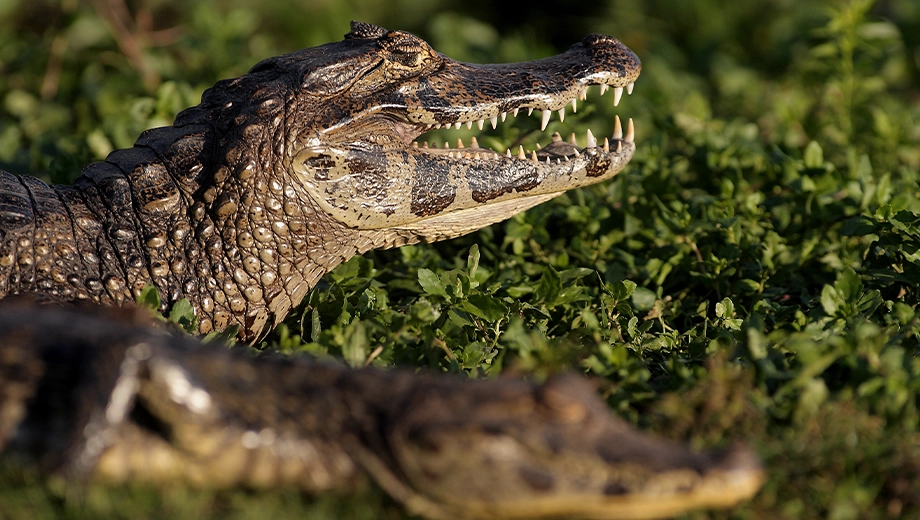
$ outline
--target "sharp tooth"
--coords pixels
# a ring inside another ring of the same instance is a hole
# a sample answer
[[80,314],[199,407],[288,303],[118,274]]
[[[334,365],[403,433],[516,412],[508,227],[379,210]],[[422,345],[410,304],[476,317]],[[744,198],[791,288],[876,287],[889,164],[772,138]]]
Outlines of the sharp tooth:
[[579,94],[579,99],[583,101],[585,101],[587,96],[588,88],[586,87],[580,91]]
[[426,149],[429,148],[429,143],[426,141],[424,142],[422,147]]
[[506,157],[510,158],[511,156],[511,151],[509,147],[507,150],[506,148],[506,154],[505,152]]
[[565,121],[564,120],[565,114],[565,109],[564,107],[558,110],[560,121],[561,122]]
[[542,149],[542,147],[540,143],[536,143],[536,149],[538,150]]
[[576,136],[574,132],[570,134],[569,142],[570,144],[578,146],[577,145]]
[[482,120],[477,121],[477,125],[479,130],[483,130],[484,124],[484,120],[480,119]]
[[631,95],[633,91],[634,87],[634,82],[629,82],[626,88],[627,92],[627,93]]
[[613,102],[614,106],[618,106],[619,103],[623,94],[623,90],[625,90],[621,87],[615,87],[614,90],[614,100]]
[[532,107],[528,107],[528,116],[532,115],[534,108]]
[[606,84],[601,84],[600,87],[600,95],[602,95],[608,90],[609,86]]
[[472,127],[473,122],[472,121],[468,121],[465,123],[468,129],[471,129]]
[[587,139],[587,148],[597,147],[597,142],[590,129],[588,129],[586,133]]
[[490,122],[493,129],[496,129],[497,125],[497,116],[494,116],[490,118]]
[[536,151],[532,151],[531,158],[532,161],[537,162],[538,162],[538,157],[537,159]]
[[512,113],[513,117],[517,117],[517,116],[519,112],[519,108],[515,108]]
[[461,138],[458,138],[456,147],[460,149],[464,148],[464,145]]
[[634,126],[632,118],[629,118],[627,125],[627,129],[625,139],[628,142],[633,142],[635,137],[635,133]]
[[573,113],[576,113],[577,111],[577,100],[573,98],[573,99],[571,102]]
[[444,145],[444,149],[449,149],[450,147],[449,148],[449,143],[445,141]]
[[618,114],[615,118],[615,126],[612,137],[615,139],[623,139],[623,134],[622,127],[620,117],[619,119]]
[[554,132],[552,135],[552,142],[559,142],[562,140],[561,136],[558,132]]
[[546,163],[549,164],[551,164],[551,160],[550,157],[547,157],[546,159]]
[[526,155],[522,145],[519,148],[518,154],[517,155],[518,159],[522,159],[522,160],[526,159]]
[[623,152],[622,151],[622,141],[618,141],[617,144],[617,148],[616,152],[619,153]]
[[574,151],[574,155],[577,157],[580,157],[580,153],[576,148]]
[[604,152],[609,153],[610,151],[608,138],[605,137],[603,148]]
[[471,143],[470,147],[473,148],[479,148],[479,144],[477,139],[474,135],[472,138],[471,136]]
[[454,125],[455,129],[460,129],[462,125],[462,123],[460,122],[455,122]]
[[542,115],[541,127],[541,131],[545,130],[549,122],[551,115],[551,111],[549,110],[543,110]]
[[501,121],[504,122],[505,122],[507,116],[507,112],[502,112],[500,115]]

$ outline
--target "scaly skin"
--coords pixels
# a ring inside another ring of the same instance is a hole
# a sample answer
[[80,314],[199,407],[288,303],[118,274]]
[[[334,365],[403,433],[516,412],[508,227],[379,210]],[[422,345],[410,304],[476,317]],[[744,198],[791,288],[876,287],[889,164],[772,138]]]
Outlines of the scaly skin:
[[[265,60],[244,77],[220,82],[204,94],[201,104],[180,114],[173,126],[146,131],[131,149],[113,152],[104,162],[88,165],[74,186],[47,186],[34,179],[0,172],[0,296],[30,294],[33,300],[119,305],[132,301],[146,284],[156,285],[165,309],[181,297],[190,299],[203,333],[238,323],[242,340],[251,340],[282,319],[323,274],[341,262],[368,249],[455,237],[504,219],[569,189],[606,180],[621,170],[635,151],[631,132],[581,148],[557,139],[537,153],[505,156],[475,146],[458,150],[419,148],[412,140],[431,128],[498,119],[521,110],[560,110],[594,83],[624,89],[639,75],[639,59],[614,38],[592,34],[563,54],[532,62],[504,65],[472,65],[451,61],[412,35],[356,22],[344,41]],[[580,377],[556,377],[541,385],[509,380],[473,382],[403,371],[355,371],[298,360],[259,359],[171,336],[110,310],[37,309],[22,303],[0,308],[0,449],[13,460],[29,460],[72,476],[209,486],[297,486],[312,492],[346,488],[366,473],[412,512],[434,518],[659,518],[691,508],[729,506],[757,492],[763,474],[755,455],[741,445],[721,454],[702,454],[646,437],[614,417]]]

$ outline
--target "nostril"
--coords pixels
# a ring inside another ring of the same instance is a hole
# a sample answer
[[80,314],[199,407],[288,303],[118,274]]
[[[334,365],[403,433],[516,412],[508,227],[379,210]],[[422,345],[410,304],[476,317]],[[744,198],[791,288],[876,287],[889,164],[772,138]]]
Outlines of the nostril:
[[605,44],[612,45],[616,45],[620,43],[616,38],[607,35],[599,34],[590,34],[583,39],[582,44],[589,47],[593,46]]

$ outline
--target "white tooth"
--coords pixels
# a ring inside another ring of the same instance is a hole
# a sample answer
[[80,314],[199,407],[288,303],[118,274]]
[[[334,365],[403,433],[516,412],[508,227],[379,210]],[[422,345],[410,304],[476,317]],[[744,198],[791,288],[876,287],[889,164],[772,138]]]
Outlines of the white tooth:
[[576,146],[577,146],[576,136],[574,132],[570,134],[569,143]]
[[505,152],[506,157],[510,158],[511,157],[511,153],[510,148],[508,149],[506,149],[506,154]]
[[600,87],[600,95],[602,95],[608,90],[609,86],[606,84],[601,84]]
[[470,147],[473,148],[479,148],[479,144],[477,139],[474,135],[472,138],[471,136],[471,143]]
[[469,121],[465,123],[468,129],[471,129],[472,127],[473,122],[471,121]]
[[629,82],[626,88],[627,92],[627,93],[631,95],[633,91],[634,87],[634,82]]
[[549,122],[551,115],[551,111],[549,110],[543,110],[542,115],[541,127],[541,131],[545,130]]
[[580,157],[580,154],[578,150],[576,148],[574,151],[574,154],[576,157]]
[[536,149],[538,150],[542,149],[542,147],[540,143],[536,143]]
[[586,148],[590,148],[595,147],[597,146],[597,142],[590,129],[588,129],[586,133],[587,139],[587,143]]
[[610,149],[609,146],[609,142],[608,138],[605,137],[603,148],[604,152],[609,153]]
[[519,108],[515,108],[513,111],[512,115],[516,118],[519,112]]
[[456,147],[459,149],[465,148],[461,138],[458,138]]
[[484,124],[484,120],[480,119],[482,120],[477,121],[477,125],[479,130],[483,130]]
[[625,139],[628,142],[633,142],[635,137],[634,123],[631,117],[627,124],[627,129]]
[[532,115],[534,108],[532,107],[528,107],[528,116]]
[[561,122],[565,121],[564,120],[565,114],[565,109],[564,107],[558,110],[560,121]]
[[587,97],[588,88],[586,87],[580,91],[579,95],[579,99],[583,101],[585,101]]
[[432,128],[436,129],[440,129],[442,125],[439,123],[436,124],[432,126],[434,127]]
[[526,155],[522,145],[519,148],[518,154],[517,155],[518,159],[526,159]]
[[550,157],[547,157],[546,159],[546,163],[549,164],[551,164],[551,160]]
[[618,141],[617,144],[617,148],[616,152],[619,153],[623,152],[622,151],[622,141]]
[[624,88],[620,87],[615,87],[614,90],[614,100],[613,102],[614,106],[618,106],[619,103],[622,97]]
[[460,129],[462,125],[462,123],[460,122],[457,122],[453,124],[456,129]]
[[507,112],[502,112],[500,115],[501,121],[504,122],[505,122],[507,114]]
[[623,139],[623,134],[622,127],[620,117],[619,119],[618,114],[615,118],[615,126],[612,137],[615,139]]
[[571,102],[573,113],[576,113],[577,111],[577,99],[573,98]]
[[493,129],[496,129],[497,125],[497,116],[494,116],[490,118],[490,122]]
[[480,154],[477,152],[478,153],[474,153],[473,158],[477,160],[481,159],[480,158]]
[[449,148],[449,143],[445,141],[444,145],[444,149],[449,149],[450,147]]
[[535,162],[538,162],[538,157],[537,159],[536,151],[532,151],[531,160]]
[[427,149],[428,147],[429,149],[429,144],[426,140],[423,144],[423,148]]

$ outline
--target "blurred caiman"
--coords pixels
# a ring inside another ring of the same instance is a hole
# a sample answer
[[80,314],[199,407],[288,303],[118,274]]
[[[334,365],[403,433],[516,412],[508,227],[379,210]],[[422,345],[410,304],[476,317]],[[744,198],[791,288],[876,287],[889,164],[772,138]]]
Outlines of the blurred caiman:
[[729,506],[754,494],[763,480],[758,458],[741,445],[719,453],[698,453],[645,436],[614,417],[582,377],[559,375],[539,385],[517,380],[477,381],[399,370],[351,370],[301,359],[254,358],[137,324],[130,312],[99,308],[34,306],[34,300],[123,306],[150,283],[159,290],[164,311],[183,297],[193,304],[201,333],[239,325],[239,339],[252,340],[284,318],[325,272],[364,250],[452,238],[504,219],[569,190],[609,179],[622,170],[635,151],[632,122],[599,143],[589,130],[584,148],[557,137],[540,150],[499,153],[477,146],[418,147],[414,139],[431,129],[492,124],[520,113],[541,112],[544,130],[553,111],[561,117],[594,85],[613,90],[616,104],[637,78],[642,66],[635,54],[613,37],[591,34],[560,55],[520,64],[474,65],[452,61],[412,34],[354,22],[345,40],[265,60],[240,78],[221,81],[204,93],[201,104],[180,113],[173,126],[148,130],[134,145],[86,167],[73,186],[48,186],[36,179],[0,172],[0,296],[30,294],[33,301],[0,307],[0,446],[7,462],[32,464],[76,478],[254,487],[291,485],[315,492],[348,487],[365,473],[412,512],[433,518],[545,518],[571,515],[592,518],[656,518],[692,508]]

